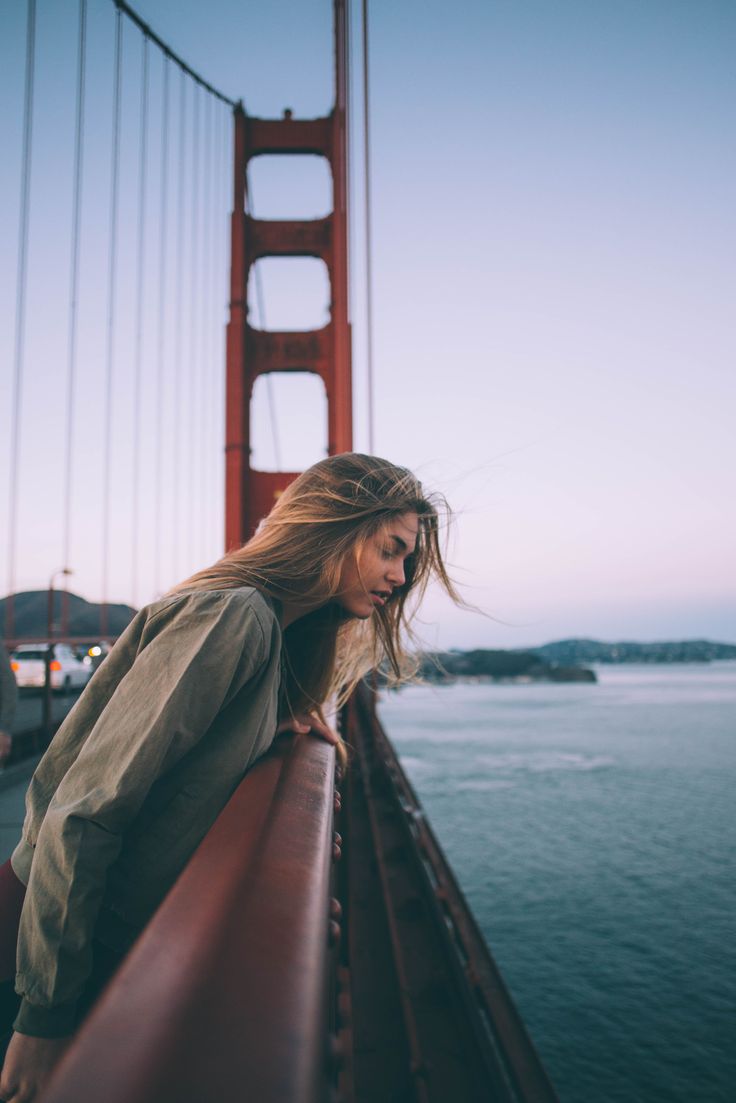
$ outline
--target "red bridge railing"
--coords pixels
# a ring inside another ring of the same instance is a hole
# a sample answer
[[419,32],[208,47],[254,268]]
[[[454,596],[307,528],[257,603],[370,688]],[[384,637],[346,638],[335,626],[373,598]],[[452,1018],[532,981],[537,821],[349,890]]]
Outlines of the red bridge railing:
[[325,742],[311,737],[283,741],[249,772],[85,1022],[43,1097],[44,1103],[199,1103],[251,1100],[261,1103],[311,1103],[324,1098],[327,1089],[331,961],[328,943],[331,923],[329,909],[333,857],[334,749]]

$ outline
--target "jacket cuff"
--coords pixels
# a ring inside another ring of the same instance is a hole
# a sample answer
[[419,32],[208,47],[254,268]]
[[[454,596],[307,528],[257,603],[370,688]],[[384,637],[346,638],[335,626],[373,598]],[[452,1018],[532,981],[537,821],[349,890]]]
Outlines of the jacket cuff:
[[23,997],[18,1014],[12,1028],[19,1033],[38,1037],[51,1038],[63,1037],[73,1033],[76,1023],[77,1000],[67,1003],[48,1008],[30,1003],[27,999]]

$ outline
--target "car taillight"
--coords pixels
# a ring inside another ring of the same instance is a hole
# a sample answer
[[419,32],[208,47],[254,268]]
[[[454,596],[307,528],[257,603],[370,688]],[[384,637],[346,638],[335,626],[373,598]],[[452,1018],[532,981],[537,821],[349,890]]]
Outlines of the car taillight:
[[15,661],[11,661],[11,668],[13,672],[17,672],[19,669],[19,664]]
[[61,663],[57,660],[53,660],[49,665],[49,669],[52,671],[61,671]]

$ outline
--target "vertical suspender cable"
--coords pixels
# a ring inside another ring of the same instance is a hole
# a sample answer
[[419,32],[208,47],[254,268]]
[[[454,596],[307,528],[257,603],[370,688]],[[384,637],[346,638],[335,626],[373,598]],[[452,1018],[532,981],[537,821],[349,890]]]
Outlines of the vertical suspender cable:
[[103,508],[101,624],[100,632],[104,639],[109,633],[109,605],[110,511],[112,452],[112,410],[114,363],[117,243],[117,224],[120,124],[122,37],[122,12],[117,8],[116,14],[111,171],[111,192],[110,207],[106,372],[104,412]]
[[373,353],[373,310],[371,190],[369,66],[368,0],[362,0],[363,60],[364,140],[364,183],[365,229],[366,285],[366,331],[368,394],[368,438],[369,452],[373,454],[375,446],[374,421],[374,376]]
[[[218,303],[220,338],[220,350],[224,352],[222,343],[226,324],[231,289],[230,278],[230,244],[231,223],[229,215],[231,210],[234,148],[234,114],[230,113],[223,128],[222,158],[221,198],[223,215],[221,219],[218,240],[220,252],[218,264],[219,280]],[[216,423],[217,431],[220,441],[220,460],[218,470],[224,496],[225,470],[225,408],[226,400],[224,392],[226,373],[224,369],[221,373],[220,399]],[[223,359],[223,370],[226,363]]]
[[161,137],[159,231],[159,276],[157,322],[157,350],[155,416],[156,431],[155,444],[155,477],[154,554],[154,594],[157,598],[162,591],[161,576],[162,485],[163,471],[163,401],[166,336],[167,245],[167,201],[168,166],[169,58],[163,53]]
[[174,513],[172,526],[173,546],[172,550],[173,574],[178,582],[180,568],[180,498],[181,476],[180,451],[182,406],[181,397],[182,301],[182,278],[184,223],[184,202],[183,189],[185,170],[186,132],[186,74],[182,68],[180,75],[177,199],[177,221],[175,271],[174,353],[173,376],[174,398],[173,445]]
[[131,598],[133,607],[137,607],[138,593],[140,526],[140,480],[141,414],[141,387],[143,340],[143,291],[145,267],[145,252],[147,161],[148,99],[148,40],[145,34],[142,38],[142,64],[140,110],[138,214],[136,280],[136,305],[134,371],[133,434],[133,490],[131,536]]
[[8,562],[5,635],[10,638],[15,634],[14,615],[14,596],[16,583],[17,523],[19,461],[25,326],[25,304],[31,164],[33,100],[34,84],[36,0],[28,0],[21,180],[14,345],[14,371],[11,409],[9,483]]
[[216,503],[221,500],[223,493],[221,482],[222,442],[220,429],[222,410],[221,390],[224,372],[221,360],[222,346],[222,321],[223,309],[222,288],[228,277],[226,262],[222,249],[222,239],[227,223],[227,208],[224,200],[222,182],[223,169],[222,160],[223,139],[227,134],[231,114],[218,106],[216,110],[217,125],[213,155],[213,224],[212,237],[213,297],[212,308],[213,348],[215,355],[212,380],[213,400],[211,409],[213,445],[211,461],[211,483],[213,508],[212,525],[214,554],[220,556],[221,550],[219,535],[222,527]]
[[[69,321],[67,372],[66,440],[65,445],[63,507],[62,563],[64,567],[69,567],[71,556],[71,527],[76,377],[76,348],[78,304],[79,254],[82,178],[86,49],[86,22],[87,0],[79,0],[79,15],[78,70],[76,96],[76,114],[70,276]],[[68,614],[69,608],[67,576],[65,574],[61,608],[61,636],[68,636]]]
[[188,386],[189,397],[187,445],[187,502],[188,530],[187,535],[188,573],[194,570],[194,531],[196,523],[195,504],[192,494],[194,474],[196,384],[197,344],[197,282],[199,261],[198,246],[199,172],[199,124],[200,90],[198,85],[193,85],[192,138],[192,185],[190,219],[189,292],[189,335]]
[[211,214],[212,202],[210,183],[211,178],[213,111],[214,103],[209,94],[205,99],[205,111],[202,204],[202,251],[200,293],[200,352],[201,398],[199,406],[198,457],[197,468],[199,520],[197,558],[202,564],[207,554],[206,541],[206,463],[209,452],[209,442],[207,438],[209,420],[208,413],[211,396],[211,381],[213,354],[211,335],[208,324],[210,309],[212,275],[210,267],[211,250],[209,246],[208,222]]

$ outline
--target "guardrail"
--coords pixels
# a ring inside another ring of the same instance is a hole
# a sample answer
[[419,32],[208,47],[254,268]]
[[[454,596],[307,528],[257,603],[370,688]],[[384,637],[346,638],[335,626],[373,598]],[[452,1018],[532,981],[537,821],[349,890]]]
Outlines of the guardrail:
[[265,1103],[318,1103],[329,1090],[330,986],[334,981],[334,963],[328,945],[331,930],[330,897],[333,859],[340,855],[333,836],[335,752],[329,744],[313,737],[282,739],[246,776],[86,1020],[43,1095],[43,1103],[236,1103],[245,1099]]

